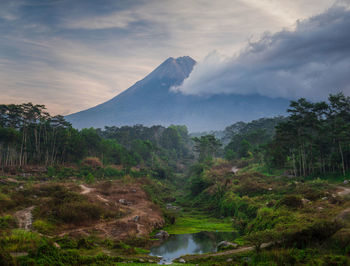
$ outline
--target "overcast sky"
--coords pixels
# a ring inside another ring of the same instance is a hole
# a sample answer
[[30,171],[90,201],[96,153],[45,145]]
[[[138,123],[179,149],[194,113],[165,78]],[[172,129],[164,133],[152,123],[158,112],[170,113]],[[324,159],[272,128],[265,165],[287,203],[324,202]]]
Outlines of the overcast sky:
[[[222,93],[259,93],[263,95],[291,98],[312,86],[329,83],[334,80],[315,80],[317,76],[323,76],[324,71],[333,71],[332,76],[342,80],[335,85],[346,87],[348,80],[344,77],[349,71],[349,37],[350,17],[347,1],[321,0],[137,0],[79,0],[0,0],[0,103],[19,103],[31,101],[35,103],[45,104],[52,113],[67,114],[94,106],[113,97],[146,75],[167,58],[188,55],[199,62],[193,74],[179,90],[189,94],[210,94],[214,91]],[[284,77],[289,85],[294,75],[302,82],[295,82],[295,90],[279,86]],[[219,87],[202,86],[203,77],[211,77]],[[298,43],[308,47],[298,54],[286,53],[287,49],[298,49]],[[308,57],[314,64],[307,63],[305,56],[309,52],[312,56]],[[326,48],[316,44],[327,39]],[[326,65],[326,63],[337,59],[342,62]],[[310,90],[304,96],[311,96],[315,93]],[[326,93],[325,85],[322,89],[322,95]],[[312,43],[318,48],[315,52]],[[330,55],[322,57],[324,52]]]

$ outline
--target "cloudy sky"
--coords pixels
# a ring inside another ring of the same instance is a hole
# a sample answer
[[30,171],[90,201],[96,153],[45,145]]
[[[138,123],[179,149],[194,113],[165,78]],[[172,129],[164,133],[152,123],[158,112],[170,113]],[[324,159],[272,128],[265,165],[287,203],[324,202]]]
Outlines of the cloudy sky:
[[320,97],[341,88],[349,91],[350,47],[350,20],[349,1],[315,0],[133,0],[0,0],[0,103],[18,103],[31,101],[45,104],[52,113],[67,114],[94,106],[113,97],[146,75],[167,58],[188,55],[199,62],[190,78],[177,91],[189,94],[235,93],[244,94],[257,93],[269,96],[291,98],[301,96],[316,98],[313,88],[318,85]]

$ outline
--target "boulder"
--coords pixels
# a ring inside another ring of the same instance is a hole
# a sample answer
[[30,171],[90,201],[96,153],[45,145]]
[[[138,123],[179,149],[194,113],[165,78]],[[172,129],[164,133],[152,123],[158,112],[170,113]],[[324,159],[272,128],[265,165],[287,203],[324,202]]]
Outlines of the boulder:
[[186,261],[182,258],[180,258],[179,261],[181,263],[186,263]]
[[162,230],[160,230],[155,236],[155,238],[160,239],[165,239],[169,237],[169,235],[166,231]]
[[237,248],[238,246],[238,244],[237,243],[233,243],[228,241],[223,241],[219,243],[217,247],[219,249],[217,250],[233,249]]

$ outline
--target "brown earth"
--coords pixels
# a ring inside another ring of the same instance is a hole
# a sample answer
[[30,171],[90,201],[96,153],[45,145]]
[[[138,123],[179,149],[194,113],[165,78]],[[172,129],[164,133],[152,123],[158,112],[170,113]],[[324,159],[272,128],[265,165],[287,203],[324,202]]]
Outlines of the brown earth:
[[138,183],[132,183],[126,184],[121,181],[112,181],[94,185],[80,185],[81,190],[80,193],[88,197],[91,202],[98,202],[114,208],[117,206],[124,215],[118,219],[101,220],[88,226],[68,228],[59,234],[60,236],[69,235],[75,236],[84,235],[88,235],[92,233],[104,238],[115,239],[124,239],[132,237],[147,237],[155,228],[160,228],[164,225],[164,221],[160,208],[154,204],[142,188],[142,182]]

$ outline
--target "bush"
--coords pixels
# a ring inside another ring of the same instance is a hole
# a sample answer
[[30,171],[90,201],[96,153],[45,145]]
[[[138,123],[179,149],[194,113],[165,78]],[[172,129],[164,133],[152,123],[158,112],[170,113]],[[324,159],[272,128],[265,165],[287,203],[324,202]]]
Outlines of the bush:
[[106,177],[113,178],[118,178],[123,176],[124,175],[124,171],[122,170],[120,170],[112,166],[108,166],[104,169],[104,173]]
[[16,226],[16,222],[14,218],[10,215],[6,215],[1,217],[0,218],[0,229],[2,230],[14,228]]
[[287,208],[295,209],[303,207],[303,203],[301,197],[294,195],[286,195],[278,202],[277,207],[284,206],[289,207]]
[[34,250],[43,243],[45,242],[42,238],[41,236],[36,233],[23,230],[19,229],[15,229],[10,232],[12,233],[4,237],[3,238],[3,246],[6,247],[7,251],[13,252],[22,251],[30,251]]
[[271,230],[264,230],[266,231],[253,232],[243,238],[246,240],[246,241],[254,246],[256,251],[258,252],[261,250],[261,246],[263,243],[267,243],[273,241],[275,241],[277,237],[275,232]]
[[322,221],[317,221],[311,224],[303,226],[300,228],[293,228],[292,226],[287,230],[282,230],[280,236],[282,241],[288,244],[296,245],[301,248],[311,243],[324,241],[330,237],[343,226],[337,221],[330,221],[324,220]]
[[15,205],[13,201],[10,197],[5,194],[4,194],[0,192],[0,213],[4,210],[8,209],[14,206]]
[[95,170],[103,167],[102,163],[99,158],[95,157],[89,157],[85,158],[82,162],[82,165],[90,167]]
[[89,184],[93,183],[95,181],[95,177],[90,173],[88,173],[88,174],[85,178],[85,182]]
[[102,210],[99,206],[91,204],[92,203],[82,201],[82,202],[77,201],[79,202],[73,202],[63,203],[62,205],[58,206],[57,205],[56,213],[56,217],[60,219],[65,223],[82,224],[95,220],[98,220],[102,214]]
[[14,261],[12,257],[8,252],[4,250],[1,244],[3,243],[0,243],[0,265],[7,266],[13,266],[15,265]]
[[48,234],[52,233],[55,227],[54,226],[54,225],[44,220],[35,220],[32,226],[33,226],[34,229],[40,233],[44,234]]

